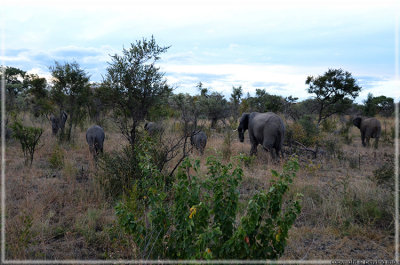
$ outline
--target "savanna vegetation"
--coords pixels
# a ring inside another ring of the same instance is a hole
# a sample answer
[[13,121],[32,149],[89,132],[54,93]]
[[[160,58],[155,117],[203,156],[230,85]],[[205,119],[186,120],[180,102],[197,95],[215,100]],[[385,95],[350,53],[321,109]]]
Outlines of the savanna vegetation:
[[[268,93],[268,89],[258,89],[254,95],[243,95],[243,87],[233,87],[229,99],[201,83],[193,84],[199,91],[194,95],[174,93],[157,64],[169,47],[159,46],[153,38],[135,41],[120,54],[112,55],[102,83],[90,82],[90,75],[75,62],[55,63],[50,69],[52,81],[10,66],[2,66],[6,87],[6,154],[6,259],[322,259],[369,258],[392,259],[394,254],[394,102],[390,97],[369,95],[362,105],[354,103],[361,89],[350,72],[340,69],[330,69],[318,76],[308,76],[305,81],[311,98],[301,101],[294,96],[284,97]],[[283,119],[286,129],[282,156],[276,161],[259,146],[257,156],[249,156],[250,147],[248,133],[243,144],[239,142],[236,130],[243,112],[276,112]],[[362,147],[359,129],[353,125],[353,118],[360,115],[375,117],[381,122],[382,128],[378,148]],[[86,130],[95,123],[105,130],[104,152],[94,159],[86,142]],[[207,143],[203,154],[191,145],[190,137],[199,129],[207,135]],[[68,115],[62,126],[53,134],[52,121],[64,113]],[[144,130],[144,124],[150,121],[157,124],[156,131]]]

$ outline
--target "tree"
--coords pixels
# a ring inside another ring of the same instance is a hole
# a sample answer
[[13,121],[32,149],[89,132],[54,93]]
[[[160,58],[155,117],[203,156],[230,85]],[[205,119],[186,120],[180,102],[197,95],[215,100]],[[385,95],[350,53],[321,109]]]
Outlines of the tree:
[[0,71],[0,79],[4,72],[4,74],[6,94],[6,109],[8,113],[19,110],[18,109],[18,107],[16,103],[16,100],[19,95],[21,95],[24,90],[24,88],[23,81],[26,74],[26,72],[20,69],[14,67],[2,66],[1,67],[3,71]]
[[232,116],[233,116],[235,120],[237,120],[239,116],[239,107],[241,102],[241,98],[243,94],[242,88],[241,86],[237,87],[234,87],[233,85],[232,90],[231,96],[232,112]]
[[188,132],[190,132],[196,129],[197,127],[197,123],[200,113],[198,100],[199,96],[192,96],[188,94],[179,93],[179,94],[174,95],[171,97],[171,101],[170,103],[179,114],[182,121],[190,127]]
[[29,161],[31,167],[32,165],[35,151],[38,145],[41,136],[43,132],[43,129],[29,126],[25,126],[19,121],[15,121],[12,125],[11,127],[13,131],[13,137],[17,139],[20,143],[24,154],[25,160],[25,164],[28,164]]
[[318,119],[317,124],[319,125],[322,121],[336,113],[342,113],[351,106],[351,104],[358,95],[361,89],[361,87],[357,85],[355,80],[350,73],[341,69],[329,69],[324,75],[315,77],[311,76],[308,76],[305,83],[309,86],[308,93],[313,94],[317,104],[316,109],[312,110],[318,114]]
[[227,118],[229,115],[229,111],[227,101],[221,93],[215,92],[210,93],[212,94],[208,94],[200,96],[199,103],[200,107],[202,111],[211,122],[211,128],[215,128],[219,120]]
[[383,96],[376,97],[374,98],[375,104],[376,104],[378,109],[378,113],[386,117],[391,117],[394,111],[394,99],[390,97],[388,97],[381,95]]
[[200,81],[196,86],[202,97],[207,97],[208,95],[208,88],[203,87],[202,81],[201,83]]
[[276,95],[272,95],[266,92],[265,89],[256,89],[256,93],[255,97],[249,97],[249,101],[250,109],[251,111],[264,112],[279,112],[283,110],[284,104],[284,99],[280,96]]
[[363,111],[364,115],[372,117],[373,115],[374,117],[377,111],[375,103],[374,105],[374,101],[373,94],[369,92],[366,100],[364,100],[364,107]]
[[296,101],[299,99],[296,97],[292,97],[290,94],[290,96],[285,98],[284,100],[283,107],[283,112],[284,112],[286,117],[288,116],[295,120],[299,119],[298,118],[297,114],[295,110]]
[[167,84],[164,75],[156,65],[156,62],[160,59],[160,55],[166,52],[169,47],[162,47],[158,45],[152,35],[150,40],[145,39],[136,41],[136,43],[132,43],[129,49],[123,49],[122,56],[116,54],[111,57],[104,84],[108,89],[105,91],[107,100],[113,107],[113,112],[118,125],[122,133],[127,139],[134,149],[138,124],[148,116],[150,108],[155,107],[162,102],[162,99],[168,96],[172,90]]
[[[87,113],[87,108],[86,108],[90,93],[90,86],[89,82],[90,78],[88,74],[84,70],[80,68],[79,64],[75,62],[62,65],[55,61],[55,66],[49,67],[54,80],[53,85],[50,92],[51,98],[58,107],[60,112],[65,110],[69,116],[67,123],[68,124],[66,138],[67,142],[71,140],[71,135],[72,129],[82,122]],[[60,137],[64,138],[63,133]]]
[[394,110],[394,102],[393,98],[388,97],[384,96],[375,97],[374,98],[372,93],[369,93],[367,98],[368,99],[364,101],[364,110],[363,108],[364,115],[369,116],[371,117],[376,115],[378,113],[386,117],[390,117],[393,114]]
[[24,84],[25,88],[26,86],[26,91],[28,95],[31,110],[35,117],[38,117],[42,115],[46,115],[51,112],[52,108],[49,96],[49,92],[46,78],[42,78],[35,74],[25,75]]

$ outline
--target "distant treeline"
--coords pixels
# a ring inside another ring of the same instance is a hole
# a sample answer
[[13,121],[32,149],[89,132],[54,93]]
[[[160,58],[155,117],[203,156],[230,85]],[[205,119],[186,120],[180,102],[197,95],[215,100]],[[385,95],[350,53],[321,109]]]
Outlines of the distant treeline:
[[5,74],[7,117],[22,112],[29,112],[38,117],[53,114],[57,115],[64,110],[68,115],[66,138],[70,137],[72,129],[80,124],[88,117],[94,122],[101,124],[103,118],[109,115],[116,117],[121,130],[130,141],[134,141],[134,132],[140,121],[146,120],[156,120],[184,115],[196,124],[198,118],[210,119],[212,128],[220,121],[224,122],[228,119],[238,119],[243,112],[277,112],[295,120],[305,115],[316,115],[318,124],[333,114],[343,114],[373,116],[378,114],[387,117],[393,116],[394,104],[393,98],[384,96],[374,97],[371,93],[362,105],[354,102],[361,89],[349,72],[338,69],[330,69],[322,75],[317,77],[309,76],[305,82],[309,87],[310,98],[302,101],[293,96],[286,97],[270,94],[267,89],[257,89],[255,95],[244,95],[242,86],[232,87],[231,98],[225,98],[223,94],[210,90],[201,83],[193,84],[199,92],[195,95],[183,94],[175,94],[156,64],[160,57],[170,47],[159,47],[152,37],[149,41],[144,39],[132,44],[130,49],[123,49],[122,56],[116,54],[111,57],[104,80],[100,83],[90,82],[90,74],[83,70],[77,62],[56,63],[49,67],[52,78],[51,83],[42,77],[11,66],[3,66],[1,74]]

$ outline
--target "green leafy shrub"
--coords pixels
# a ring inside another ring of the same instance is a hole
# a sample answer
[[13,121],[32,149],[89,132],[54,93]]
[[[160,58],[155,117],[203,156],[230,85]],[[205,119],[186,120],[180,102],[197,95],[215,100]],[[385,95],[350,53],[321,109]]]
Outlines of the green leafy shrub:
[[227,160],[228,159],[231,157],[232,152],[231,148],[233,137],[233,133],[231,129],[229,129],[225,132],[224,136],[224,140],[222,146],[222,154],[223,158]]
[[[284,251],[289,230],[300,211],[300,205],[299,200],[290,200],[285,203],[283,199],[299,167],[297,160],[292,159],[285,164],[282,174],[272,170],[274,178],[268,191],[258,193],[248,202],[246,214],[237,222],[239,216],[238,207],[239,192],[238,186],[242,178],[243,173],[240,167],[233,168],[231,163],[225,165],[213,157],[209,157],[207,161],[208,171],[205,177],[199,175],[200,162],[186,159],[179,168],[176,176],[176,181],[170,190],[166,190],[162,180],[162,174],[153,174],[154,184],[148,187],[142,195],[138,190],[138,186],[134,186],[131,193],[115,207],[120,226],[134,238],[141,256],[148,258],[197,259],[208,259],[235,258],[239,259],[278,258]],[[150,164],[141,163],[146,170],[154,171],[155,167]]]
[[57,144],[54,147],[49,159],[50,167],[53,169],[61,169],[64,165],[64,152],[62,148]]
[[395,167],[394,160],[394,155],[389,155],[389,160],[385,162],[382,166],[373,171],[373,175],[379,186],[380,185],[386,186],[388,187],[392,190],[394,190],[394,165]]
[[340,130],[340,135],[346,144],[351,144],[353,139],[352,135],[348,132],[350,132],[350,128],[354,125],[353,124],[351,119],[349,119],[342,127]]
[[286,125],[286,141],[289,145],[294,142],[298,142],[306,146],[314,146],[317,141],[319,136],[319,132],[315,124],[312,119],[310,115],[304,115],[299,121],[291,124]]
[[37,147],[41,136],[43,132],[43,129],[41,128],[32,127],[28,126],[24,126],[20,121],[15,121],[11,126],[11,127],[13,131],[13,137],[17,139],[20,143],[24,154],[25,160],[25,162],[27,165],[29,161],[31,166],[33,161],[35,151]]
[[302,143],[307,146],[311,146],[315,145],[318,140],[319,136],[319,130],[312,116],[310,115],[303,115],[299,120],[298,122],[302,127],[305,132],[305,136]]
[[107,196],[114,199],[120,198],[124,194],[130,192],[135,184],[139,185],[138,189],[142,191],[145,187],[141,186],[147,183],[144,179],[151,179],[154,173],[158,173],[156,170],[150,171],[143,165],[152,164],[154,159],[152,156],[153,150],[152,142],[145,137],[138,136],[138,140],[134,150],[129,145],[124,147],[120,152],[116,151],[109,153],[104,153],[99,160],[99,167],[102,171],[99,175],[98,181]]
[[327,152],[329,154],[333,156],[334,157],[336,157],[338,153],[342,150],[342,146],[340,142],[337,139],[337,138],[331,135],[324,137],[321,141],[321,143]]
[[256,156],[247,155],[243,153],[240,153],[239,155],[235,157],[236,159],[246,167],[249,168],[253,168],[254,163]]
[[332,132],[336,129],[337,125],[336,121],[334,119],[330,118],[326,119],[324,119],[321,123],[322,127],[322,131],[327,132]]
[[285,138],[287,142],[289,145],[293,142],[296,141],[302,143],[306,142],[307,141],[306,137],[306,132],[300,124],[296,122],[294,122],[294,123],[286,125],[286,136]]

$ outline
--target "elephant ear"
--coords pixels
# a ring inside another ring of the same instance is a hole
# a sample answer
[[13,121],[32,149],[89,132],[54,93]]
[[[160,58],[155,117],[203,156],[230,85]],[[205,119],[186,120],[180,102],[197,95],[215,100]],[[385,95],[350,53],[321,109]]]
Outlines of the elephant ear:
[[360,128],[362,119],[361,117],[356,117],[358,118],[353,119],[353,123],[356,127]]
[[246,130],[248,129],[249,117],[250,114],[248,113],[243,113],[241,118],[240,121],[239,128],[237,129],[241,129]]

